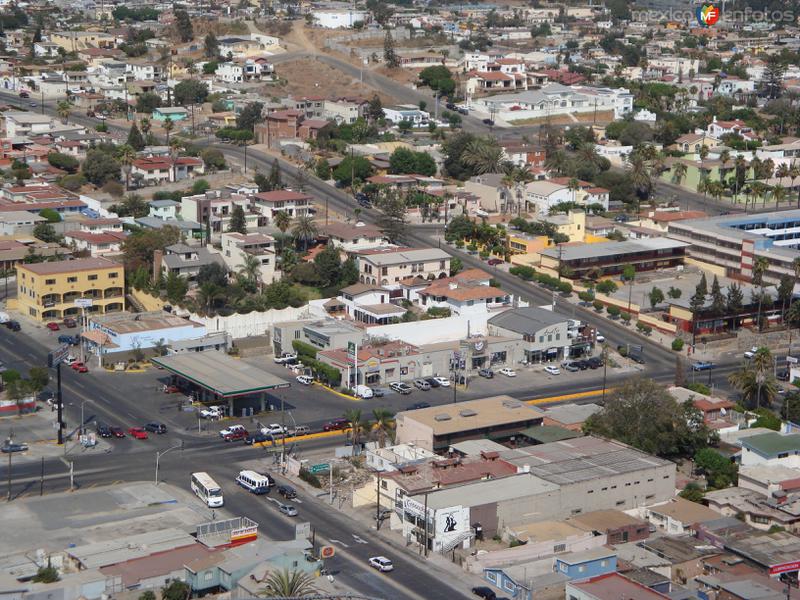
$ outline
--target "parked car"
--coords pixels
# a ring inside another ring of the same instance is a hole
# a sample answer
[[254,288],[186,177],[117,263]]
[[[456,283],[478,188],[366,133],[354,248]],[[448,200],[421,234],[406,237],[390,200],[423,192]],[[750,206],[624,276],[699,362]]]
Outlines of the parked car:
[[68,335],[58,335],[58,342],[62,344],[75,345],[79,344],[79,340],[76,336]]
[[289,500],[297,498],[297,493],[295,489],[288,485],[282,485],[277,488],[278,494]]
[[252,445],[256,443],[262,443],[270,441],[272,437],[260,432],[257,432],[248,436],[244,438],[244,443],[248,445]]
[[449,387],[451,383],[449,379],[444,377],[438,376],[432,378],[437,381],[441,387]]
[[219,431],[219,437],[225,437],[225,436],[235,432],[244,431],[246,434],[246,430],[244,426],[240,424],[233,424]]
[[368,561],[370,566],[376,569],[381,572],[388,572],[394,570],[393,563],[389,559],[383,556],[377,556],[375,557],[371,557]]
[[560,374],[560,370],[558,367],[551,365],[547,365],[544,369],[545,372],[551,375],[558,375]]
[[394,382],[390,384],[390,388],[394,391],[402,395],[408,395],[412,393],[412,388],[407,384],[403,382]]
[[200,417],[207,419],[213,419],[220,418],[225,414],[217,406],[213,406],[211,407],[204,408],[199,411]]
[[7,328],[11,330],[12,331],[18,332],[21,330],[21,326],[19,322],[15,320],[10,320],[5,324]]
[[301,426],[297,426],[290,430],[290,434],[293,436],[297,436],[308,435],[310,432],[310,427],[303,425],[299,425]]
[[334,431],[347,429],[350,425],[350,423],[347,419],[343,418],[338,418],[330,421],[326,423],[323,427],[323,431]]
[[98,424],[96,428],[97,435],[103,438],[109,438],[113,436],[111,429],[107,425],[103,424]]
[[313,377],[306,375],[297,375],[296,380],[300,383],[304,385],[311,385],[314,381]]
[[590,368],[589,361],[585,359],[577,360],[574,364],[581,370],[586,370]]
[[437,388],[441,386],[441,384],[433,377],[429,377],[431,378],[425,378],[425,381],[429,384],[431,388]]
[[691,368],[694,371],[703,371],[710,370],[714,368],[714,364],[710,362],[706,361],[699,361],[692,363]]
[[167,433],[167,429],[165,425],[161,423],[153,422],[149,422],[144,425],[144,428],[146,431],[158,434],[163,434]]
[[69,328],[73,328],[77,327],[78,323],[77,323],[76,319],[75,319],[71,317],[67,317],[63,319],[63,323],[65,327]]
[[285,504],[281,504],[279,507],[279,511],[289,517],[294,517],[298,515],[298,511],[294,506]]
[[19,97],[22,98],[28,98],[30,97],[29,92],[25,91],[20,91],[19,93]]
[[781,381],[789,381],[790,377],[790,371],[787,369],[779,369],[776,374],[776,378]]
[[499,368],[498,372],[508,377],[516,377],[516,372],[512,369],[508,367],[504,367],[500,369]]
[[139,427],[132,427],[128,429],[128,434],[135,439],[141,440],[148,439],[148,434],[143,428]]
[[11,453],[22,452],[27,451],[29,448],[27,444],[22,443],[18,443],[6,441],[0,448],[0,451],[7,454]]
[[413,381],[414,385],[414,386],[423,391],[427,391],[431,389],[430,385],[426,380],[422,379],[418,379]]
[[374,394],[373,390],[369,386],[358,384],[360,385],[356,385],[354,392],[355,392],[355,396],[365,399],[369,399],[373,398]]
[[237,430],[232,431],[223,436],[223,440],[226,442],[230,442],[234,441],[243,440],[247,438],[249,434],[246,429],[240,429],[242,430],[237,429]]
[[52,322],[46,323],[46,327],[51,331],[59,331],[60,329],[60,325],[59,327],[58,323]]
[[279,364],[284,364],[290,361],[293,361],[297,359],[297,353],[287,353],[289,352],[274,357],[274,363]]
[[589,368],[594,370],[603,366],[603,359],[600,357],[592,357],[587,360],[587,361]]
[[576,372],[580,370],[580,369],[576,363],[572,362],[567,362],[562,365],[566,371],[572,372]]
[[596,331],[595,338],[596,342],[601,343],[605,342],[605,338],[606,339],[603,334],[602,334],[598,331]]
[[429,403],[425,402],[417,402],[407,407],[406,410],[416,410],[425,408],[429,408],[431,406]]
[[472,588],[472,593],[477,596],[486,600],[496,600],[496,595],[494,591],[490,588],[485,586],[478,586]]
[[632,353],[627,356],[632,360],[632,361],[638,364],[645,364],[646,362],[643,356],[637,353]]
[[482,123],[488,126],[492,126],[494,125],[494,121],[491,119],[487,118],[482,120]]
[[504,260],[497,258],[492,258],[487,261],[488,265],[493,266],[503,264]]
[[752,359],[755,355],[757,352],[759,348],[756,346],[752,346],[749,350],[744,352],[744,355],[743,355],[745,359]]
[[485,378],[490,379],[494,377],[494,373],[491,369],[485,368],[483,368],[478,371],[478,375]]
[[109,428],[111,432],[113,437],[118,438],[122,438],[126,437],[123,429],[117,426],[112,426]]
[[385,388],[377,387],[373,387],[375,388],[371,388],[373,393],[373,396],[377,398],[380,397],[384,397],[386,394],[386,390]]
[[88,371],[88,367],[82,362],[76,362],[71,365],[72,369],[79,373],[87,373]]

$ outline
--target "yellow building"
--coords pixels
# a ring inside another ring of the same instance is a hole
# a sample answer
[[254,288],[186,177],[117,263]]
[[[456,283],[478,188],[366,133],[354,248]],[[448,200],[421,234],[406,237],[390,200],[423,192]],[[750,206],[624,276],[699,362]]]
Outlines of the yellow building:
[[82,307],[75,302],[79,299],[91,299],[91,306],[85,306],[85,311],[100,314],[125,310],[124,292],[125,278],[123,265],[104,258],[88,258],[84,259],[17,265],[17,294],[18,310],[23,314],[40,321],[51,321],[81,314]]
[[[508,236],[508,247],[512,254],[511,263],[520,265],[535,266],[540,263],[539,253],[543,250],[554,246],[552,239],[544,235],[532,235],[510,230]],[[554,232],[566,236],[569,242],[586,242],[586,213],[581,210],[574,210],[565,215],[561,214],[541,217],[537,220],[543,223],[548,223],[553,226]]]

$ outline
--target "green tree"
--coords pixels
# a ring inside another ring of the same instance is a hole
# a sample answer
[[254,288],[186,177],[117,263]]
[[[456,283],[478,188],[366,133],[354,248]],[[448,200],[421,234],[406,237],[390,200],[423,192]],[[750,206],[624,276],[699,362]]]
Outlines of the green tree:
[[[189,16],[185,10],[177,10],[174,12],[175,22],[175,29],[181,41],[185,43],[191,41],[194,37],[193,25]],[[171,599],[164,599],[167,600],[173,600]]]
[[655,286],[649,291],[649,301],[651,305],[651,308],[655,309],[660,303],[664,301],[664,294],[662,290]]
[[161,593],[162,600],[187,600],[191,594],[191,586],[183,581],[174,578],[168,585],[162,588]]
[[288,229],[291,224],[291,218],[289,214],[285,211],[279,210],[274,213],[273,218],[274,225],[282,232],[280,233],[285,233]]
[[228,230],[230,232],[237,232],[243,234],[247,234],[247,228],[245,215],[243,207],[237,204],[235,204],[231,212],[231,219],[229,223]]
[[173,271],[169,271],[165,283],[167,299],[174,305],[181,303],[185,298],[189,288],[188,280],[180,275]]
[[296,218],[294,222],[292,233],[295,238],[303,244],[303,249],[307,250],[309,242],[315,239],[318,233],[317,227],[312,217],[303,215]]
[[157,598],[154,592],[150,590],[147,590],[143,592],[138,596],[138,600],[157,600]]
[[157,108],[162,107],[162,99],[158,94],[149,92],[138,95],[136,106],[137,112],[142,113],[150,114]]
[[351,257],[343,262],[340,277],[340,282],[343,287],[354,284],[358,281],[359,273],[357,264],[354,258]]
[[394,41],[390,30],[386,28],[386,32],[384,38],[384,60],[388,68],[393,69],[399,67],[399,56],[396,54]]
[[719,285],[718,277],[715,275],[712,283],[710,295],[711,295],[711,301],[710,310],[713,316],[720,317],[724,315],[726,310],[726,301],[725,297],[722,293],[720,283]]
[[389,190],[380,201],[378,205],[381,211],[377,224],[384,236],[393,243],[399,242],[403,237],[405,233],[406,223],[406,203],[399,193],[395,190]]
[[425,85],[445,96],[451,95],[455,90],[455,82],[449,69],[442,65],[436,65],[424,69],[420,72],[419,77],[420,81]]
[[206,58],[211,59],[216,59],[219,55],[219,44],[217,38],[213,32],[209,32],[206,36],[204,40],[204,54]]
[[743,402],[748,408],[757,409],[763,406],[770,406],[777,395],[777,383],[774,376],[774,366],[772,354],[768,348],[762,347],[757,349],[752,359],[739,370],[729,375],[728,380],[733,387],[740,393]]
[[29,384],[33,392],[38,392],[44,389],[48,385],[50,378],[48,369],[41,367],[31,367],[29,370]]
[[144,149],[146,145],[146,143],[136,123],[134,122],[131,127],[127,139],[127,144],[136,151],[140,151]]
[[219,288],[223,288],[227,286],[228,280],[227,275],[228,277],[227,269],[219,263],[215,262],[201,266],[196,277],[197,284],[201,286],[206,283],[210,283]]
[[215,148],[206,148],[200,154],[200,156],[203,160],[207,168],[214,170],[220,170],[226,168],[226,163],[224,155],[221,151]]
[[344,418],[350,423],[352,439],[352,455],[355,457],[356,449],[360,444],[360,437],[365,424],[362,418],[362,413],[360,409],[350,409],[344,412]]
[[382,449],[385,447],[387,438],[391,433],[394,426],[394,413],[387,409],[383,408],[373,409],[373,416],[375,420],[373,428],[377,435],[379,440],[379,445]]
[[494,138],[485,137],[487,138],[474,138],[467,144],[462,153],[460,159],[463,163],[471,168],[475,174],[496,173],[500,171],[505,161],[503,149]]
[[704,495],[702,488],[698,484],[694,482],[689,482],[686,486],[679,494],[680,497],[695,503],[702,504],[702,502]]
[[368,119],[371,123],[384,119],[384,114],[382,104],[380,99],[378,95],[374,94],[368,105],[366,115]]
[[32,232],[34,237],[46,243],[54,243],[59,241],[60,237],[56,232],[53,226],[50,223],[45,222],[39,223],[34,227]]
[[328,180],[331,176],[331,167],[329,163],[326,159],[322,158],[317,161],[315,168],[315,173],[317,177],[323,180]]
[[108,153],[99,149],[92,149],[88,151],[82,166],[82,173],[90,183],[100,187],[109,181],[118,181],[120,178],[120,164]]
[[160,250],[181,240],[180,230],[173,226],[168,225],[159,229],[142,229],[133,231],[127,236],[122,245],[126,268],[129,271],[134,271],[143,266],[148,271],[152,271],[153,251]]
[[48,563],[48,566],[39,567],[36,574],[33,578],[32,581],[36,583],[43,583],[47,584],[56,582],[60,580],[60,576],[56,567],[54,567]]
[[690,401],[678,404],[663,386],[650,379],[636,378],[625,381],[609,396],[603,409],[589,418],[584,425],[584,430],[588,433],[616,439],[651,454],[666,457],[691,456],[707,445],[709,433],[701,415]]
[[313,578],[302,571],[296,570],[291,571],[284,569],[281,571],[271,571],[266,580],[264,589],[259,595],[269,598],[300,598],[313,595],[317,593]]
[[329,242],[322,251],[317,254],[314,259],[314,264],[321,281],[322,287],[327,287],[339,282],[341,275],[342,264],[339,250],[333,244]]
[[262,114],[264,106],[262,102],[251,102],[246,104],[237,117],[236,122],[237,129],[243,129],[253,132],[255,125],[263,120]]
[[782,422],[779,416],[778,416],[768,408],[760,408],[755,411],[757,415],[757,419],[752,425],[753,428],[764,428],[771,429],[775,431],[781,431]]
[[46,219],[48,223],[56,223],[61,221],[61,217],[59,213],[54,209],[49,208],[45,208],[39,212],[39,216],[40,216]]
[[176,84],[174,88],[173,94],[176,105],[202,104],[206,99],[208,95],[208,86],[202,81],[191,79],[185,79]]
[[463,268],[463,263],[459,257],[452,257],[450,264],[450,277],[454,276],[460,272]]
[[436,164],[433,158],[429,154],[422,152],[416,152],[404,147],[398,147],[390,156],[390,165],[389,172],[395,174],[418,174],[428,176],[432,176],[436,174]]
[[703,448],[698,451],[694,457],[695,468],[699,471],[704,474],[709,485],[714,488],[721,489],[736,483],[737,475],[737,468],[732,462],[713,449],[709,448]]
[[352,186],[354,182],[359,183],[365,181],[372,173],[372,166],[366,158],[361,156],[346,156],[333,172],[333,178],[343,186]]
[[77,158],[67,154],[56,152],[50,152],[47,157],[49,164],[58,169],[64,170],[68,173],[74,173],[77,171],[80,164]]
[[283,188],[283,184],[281,176],[280,164],[277,158],[273,160],[273,161],[270,173],[268,180],[268,184],[271,190],[278,190]]

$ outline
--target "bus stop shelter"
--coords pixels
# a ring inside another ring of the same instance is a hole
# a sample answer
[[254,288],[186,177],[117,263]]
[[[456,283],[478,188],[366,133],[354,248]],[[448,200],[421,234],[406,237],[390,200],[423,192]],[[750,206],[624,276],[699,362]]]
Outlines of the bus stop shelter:
[[213,351],[183,353],[160,357],[155,357],[150,360],[174,375],[195,385],[199,390],[199,401],[204,402],[227,402],[230,415],[234,414],[234,400],[239,397],[254,396],[259,398],[261,411],[266,411],[266,396],[269,391],[291,387],[289,382],[277,376],[221,352]]

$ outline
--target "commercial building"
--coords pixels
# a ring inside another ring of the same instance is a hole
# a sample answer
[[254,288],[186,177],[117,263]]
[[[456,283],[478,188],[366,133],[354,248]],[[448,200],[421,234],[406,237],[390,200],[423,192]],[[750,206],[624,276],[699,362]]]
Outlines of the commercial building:
[[529,427],[542,424],[543,412],[508,396],[497,396],[488,398],[397,413],[396,419],[396,439],[398,443],[412,443],[423,448],[436,451],[446,451],[453,444],[466,440],[480,438],[506,439]]
[[65,317],[79,315],[83,309],[90,313],[104,313],[122,311],[125,307],[124,289],[125,285],[124,266],[104,258],[90,258],[77,260],[24,264],[17,264],[17,293],[18,311],[38,321],[60,320]]
[[349,343],[359,344],[364,336],[364,331],[348,321],[332,319],[306,319],[302,320],[287,321],[275,324],[272,329],[272,335],[275,355],[279,357],[282,353],[293,352],[292,342],[296,340],[310,345],[320,350],[347,348]]
[[620,274],[627,265],[633,265],[637,272],[671,268],[683,264],[688,243],[666,238],[652,238],[618,242],[606,242],[571,246],[562,244],[555,248],[549,248],[541,251],[541,266],[556,272],[567,267],[576,279],[592,274],[601,276]]
[[668,223],[668,237],[688,243],[687,256],[723,270],[727,276],[737,279],[751,280],[755,261],[762,257],[767,259],[768,265],[764,278],[769,283],[778,284],[782,275],[794,275],[793,261],[800,257],[800,210],[783,210],[785,211],[742,215],[727,215]]
[[553,361],[569,356],[573,340],[570,336],[570,320],[556,312],[536,307],[527,307],[508,310],[490,318],[488,322],[488,334],[516,339],[523,341],[523,359],[530,363]]
[[741,440],[742,451],[741,456],[741,463],[742,467],[757,466],[781,466],[793,468],[800,468],[800,434],[783,434],[776,432],[771,432],[758,435],[750,436]]

